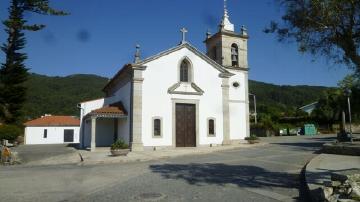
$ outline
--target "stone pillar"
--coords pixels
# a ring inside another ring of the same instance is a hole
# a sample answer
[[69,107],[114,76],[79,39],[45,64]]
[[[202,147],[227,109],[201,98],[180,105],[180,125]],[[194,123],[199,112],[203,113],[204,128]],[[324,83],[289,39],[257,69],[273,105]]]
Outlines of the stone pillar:
[[246,137],[249,137],[250,135],[250,119],[249,102],[249,96],[248,79],[248,72],[244,72],[245,80],[244,78],[245,82],[245,102],[246,118]]
[[134,69],[133,76],[132,87],[133,85],[132,92],[132,136],[131,147],[131,151],[142,151],[144,150],[142,140],[142,85],[143,81],[142,74],[142,70],[140,69]]
[[91,117],[91,150],[92,152],[95,151],[96,147],[96,117]]
[[222,100],[223,118],[223,145],[227,145],[231,144],[230,137],[230,120],[229,101],[229,78],[222,78]]

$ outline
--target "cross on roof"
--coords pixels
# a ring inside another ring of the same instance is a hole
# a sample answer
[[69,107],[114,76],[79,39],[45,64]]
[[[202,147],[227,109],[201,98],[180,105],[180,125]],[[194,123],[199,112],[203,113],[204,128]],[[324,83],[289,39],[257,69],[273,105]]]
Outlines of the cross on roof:
[[180,31],[182,32],[182,43],[181,41],[182,44],[186,43],[186,33],[189,31],[185,28],[182,28]]

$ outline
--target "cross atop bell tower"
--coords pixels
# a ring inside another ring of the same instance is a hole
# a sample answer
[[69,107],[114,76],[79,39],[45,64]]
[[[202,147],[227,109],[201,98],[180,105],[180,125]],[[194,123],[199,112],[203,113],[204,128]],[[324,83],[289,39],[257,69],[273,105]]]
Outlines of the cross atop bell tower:
[[236,32],[234,24],[231,24],[228,9],[228,0],[224,0],[224,12],[220,23],[218,32],[213,35],[208,31],[206,34],[206,38],[204,42],[206,43],[207,51],[207,55],[216,62],[226,68],[237,69],[243,69],[243,70],[248,68],[247,53],[247,42],[248,38],[247,29],[243,25],[239,30],[239,32]]

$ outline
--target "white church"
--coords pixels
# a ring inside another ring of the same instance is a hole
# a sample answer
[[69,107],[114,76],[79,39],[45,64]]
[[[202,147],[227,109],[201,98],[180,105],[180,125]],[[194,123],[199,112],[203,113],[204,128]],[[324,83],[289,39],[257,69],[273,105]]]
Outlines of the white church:
[[98,147],[107,147],[120,138],[128,142],[133,152],[156,148],[195,147],[223,145],[238,143],[249,135],[248,65],[247,42],[249,37],[245,28],[241,27],[240,31],[236,33],[234,25],[230,22],[228,12],[225,4],[223,17],[216,34],[207,33],[205,41],[207,52],[203,53],[186,41],[186,28],[181,30],[183,37],[180,44],[146,59],[140,59],[140,47],[137,46],[134,63],[124,65],[108,83],[103,89],[106,97],[96,100],[79,103],[81,121],[80,136],[81,147],[90,148],[92,152]]

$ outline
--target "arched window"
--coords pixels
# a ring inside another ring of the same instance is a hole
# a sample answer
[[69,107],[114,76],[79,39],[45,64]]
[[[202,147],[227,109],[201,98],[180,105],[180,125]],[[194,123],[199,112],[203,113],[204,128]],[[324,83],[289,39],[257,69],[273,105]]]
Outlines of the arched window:
[[208,118],[208,136],[215,136],[216,132],[214,131],[216,130],[215,127],[215,119],[213,118]]
[[239,53],[238,55],[238,46],[236,44],[232,44],[231,49],[231,54],[232,66],[238,67],[239,66],[238,57]]
[[153,120],[153,137],[161,137],[162,135],[162,122],[161,118],[157,117],[154,117]]
[[185,59],[184,59],[181,64],[180,69],[180,82],[190,82],[190,63]]

